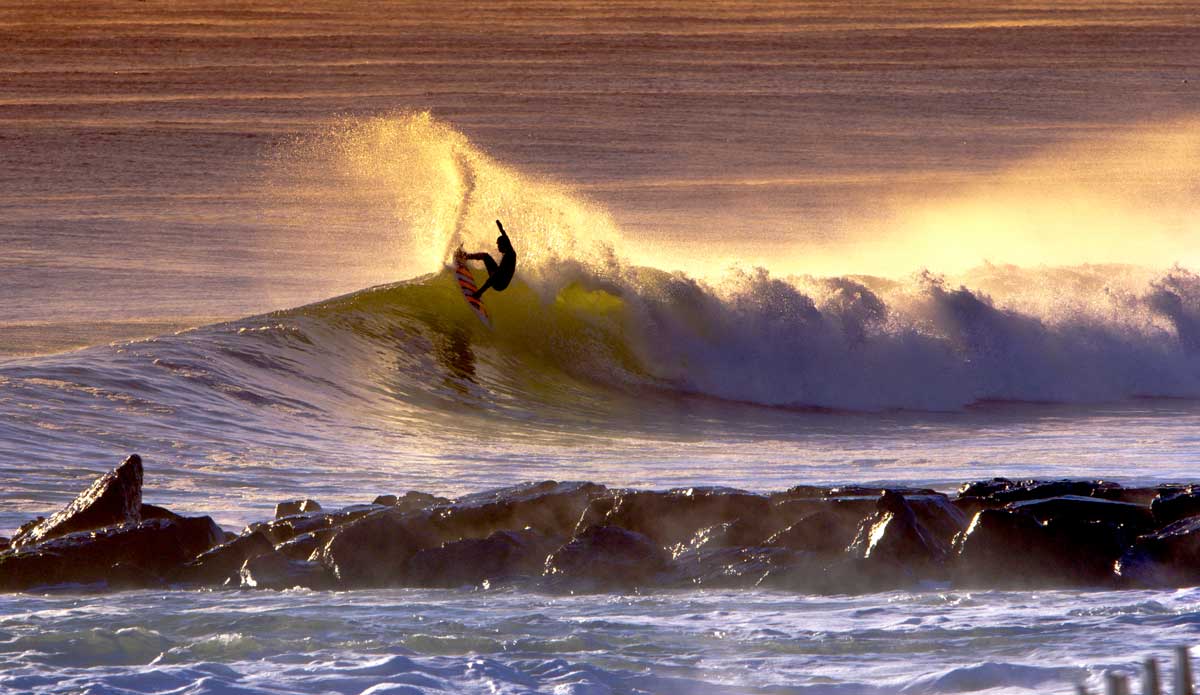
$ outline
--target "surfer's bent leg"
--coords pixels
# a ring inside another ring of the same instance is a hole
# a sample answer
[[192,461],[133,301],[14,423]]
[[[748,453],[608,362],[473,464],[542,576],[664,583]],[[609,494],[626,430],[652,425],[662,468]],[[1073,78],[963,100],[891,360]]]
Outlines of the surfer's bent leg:
[[490,276],[496,272],[498,265],[492,257],[487,252],[483,252],[479,253],[469,254],[465,257],[470,260],[479,260],[483,262],[489,275]]

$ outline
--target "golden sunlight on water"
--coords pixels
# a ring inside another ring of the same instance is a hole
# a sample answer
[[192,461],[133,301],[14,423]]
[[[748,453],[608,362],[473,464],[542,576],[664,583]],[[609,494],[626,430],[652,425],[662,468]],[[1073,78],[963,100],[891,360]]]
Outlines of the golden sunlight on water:
[[828,275],[859,273],[898,277],[924,269],[954,274],[988,263],[1028,267],[1118,263],[1163,268],[1178,264],[1193,267],[1200,261],[1200,121],[1191,119],[1133,129],[1129,132],[1086,139],[1050,151],[995,174],[975,177],[956,186],[919,187],[891,197],[877,218],[864,220],[862,229],[832,247],[805,248],[801,243],[772,269]]

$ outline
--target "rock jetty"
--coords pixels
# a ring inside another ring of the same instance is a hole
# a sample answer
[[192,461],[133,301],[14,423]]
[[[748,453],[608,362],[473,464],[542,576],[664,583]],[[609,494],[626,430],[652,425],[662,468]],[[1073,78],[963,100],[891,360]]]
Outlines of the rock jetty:
[[515,584],[542,591],[596,592],[695,587],[761,588],[814,593],[851,593],[922,587],[1022,588],[1116,588],[1188,586],[1200,582],[1200,488],[1177,484],[1132,489],[1107,481],[995,479],[964,484],[954,496],[919,488],[824,487],[802,486],[767,494],[715,486],[656,491],[615,488],[588,482],[532,482],[451,499],[417,491],[377,494],[370,503],[329,510],[310,499],[280,501],[273,518],[251,524],[237,534],[222,530],[209,516],[186,516],[142,502],[143,463],[133,454],[59,511],[24,524],[0,548],[0,591],[26,591],[66,585],[90,588],[211,587],[343,589],[377,587],[453,587]]

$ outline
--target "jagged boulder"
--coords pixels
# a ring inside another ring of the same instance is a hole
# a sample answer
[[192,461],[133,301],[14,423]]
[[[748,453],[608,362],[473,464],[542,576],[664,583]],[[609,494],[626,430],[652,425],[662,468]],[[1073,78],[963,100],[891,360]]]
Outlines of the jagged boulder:
[[22,526],[11,542],[12,546],[18,548],[76,532],[129,523],[136,523],[141,520],[143,468],[142,459],[136,454],[132,454],[113,470],[99,477],[90,487],[75,498],[68,506],[46,519],[39,518],[35,523]]
[[1054,518],[1043,524],[1029,512],[1017,509],[986,509],[977,513],[971,524],[956,541],[955,581],[963,585],[1002,588],[1029,588],[1109,585],[1114,581],[1113,564],[1134,537],[1129,530],[1116,523],[1068,517]]
[[320,561],[320,551],[328,542],[337,531],[333,528],[329,528],[298,535],[286,541],[275,546],[276,550],[291,559],[300,560],[309,560]]
[[1042,564],[1047,561],[1047,538],[1042,526],[1032,515],[1009,509],[983,509],[976,514],[966,530],[956,540],[955,583],[973,586],[995,586],[1004,587],[1038,585],[1043,572]]
[[327,568],[318,562],[292,559],[274,550],[248,558],[238,572],[241,587],[250,588],[284,590],[296,588],[321,589],[332,588],[335,583]]
[[606,492],[604,486],[585,482],[566,482],[545,481],[536,483],[526,483],[501,489],[464,496],[450,504],[432,508],[434,519],[447,541],[471,538],[485,538],[496,531],[507,530],[514,531],[528,528],[548,537],[569,537],[581,515],[591,500]]
[[815,511],[788,527],[770,536],[765,542],[766,546],[827,555],[843,552],[855,537],[861,518],[854,514],[847,514],[834,508]]
[[670,554],[646,535],[615,526],[594,526],[587,529],[545,559],[544,576],[555,586],[587,591],[618,589],[627,590],[654,584],[656,578],[671,566]]
[[72,583],[89,584],[120,578],[122,584],[153,586],[189,560],[221,542],[224,535],[209,516],[152,520],[73,533],[0,554],[0,589],[11,591],[28,589],[37,586]]
[[1156,522],[1161,527],[1189,517],[1200,515],[1200,490],[1190,485],[1182,489],[1166,489],[1159,492],[1150,504],[1151,511]]
[[536,576],[541,574],[547,557],[561,544],[557,541],[530,530],[516,531],[498,531],[483,539],[465,539],[446,543],[438,547],[419,551],[408,560],[406,572],[408,583],[415,586],[452,587],[510,580],[523,576]]
[[763,524],[756,520],[739,519],[735,521],[718,524],[700,529],[687,541],[670,546],[672,553],[676,554],[690,549],[709,548],[744,548],[764,545],[769,537]]
[[1123,526],[1136,533],[1152,530],[1156,525],[1150,509],[1142,505],[1099,498],[1073,495],[1064,495],[1057,497],[1022,501],[1009,504],[1009,508],[1028,513],[1041,522],[1060,521],[1095,522],[1108,523]]
[[141,520],[164,519],[180,519],[182,516],[163,507],[151,504],[142,503],[140,509],[140,514]]
[[445,540],[425,513],[406,515],[391,507],[368,515],[338,527],[323,547],[316,552],[316,557],[329,571],[339,584],[345,587],[402,585],[406,580],[405,568],[410,557],[420,550],[440,545]]
[[322,509],[321,505],[315,501],[310,499],[279,502],[276,506],[274,518],[279,519],[300,514],[304,514],[321,511]]
[[[620,490],[592,501],[576,527],[578,533],[594,526],[615,526],[647,536],[660,545],[668,546],[686,542],[700,529],[720,524],[741,521],[760,525],[774,516],[771,503],[765,496],[729,488],[709,487],[677,489],[666,491],[642,491]],[[766,524],[758,532],[764,540],[773,530]]]
[[1172,523],[1154,532],[1137,538],[1116,564],[1116,574],[1126,584],[1142,587],[1168,587],[1193,586],[1200,582],[1200,516],[1193,516]]
[[759,585],[767,575],[782,568],[790,567],[802,554],[783,548],[759,547],[740,548],[736,547],[700,547],[687,549],[674,556],[670,570],[662,582],[665,586],[718,588],[722,589],[751,588]]
[[256,522],[247,526],[242,535],[255,531],[261,531],[276,545],[285,543],[301,535],[322,532],[387,508],[376,505],[353,505],[342,509],[331,512],[316,511],[304,512],[280,518],[267,522]]
[[405,512],[427,509],[437,506],[445,506],[452,502],[450,499],[419,491],[408,491],[403,495],[399,496],[393,504],[387,506],[394,506]]
[[372,504],[382,506],[395,506],[398,502],[399,498],[393,494],[385,494],[376,496],[372,503]]
[[[885,491],[878,500],[876,512],[861,522],[855,537],[847,547],[847,552],[851,557],[870,562],[910,568],[924,571],[943,564],[951,553],[950,539],[939,535],[920,519],[912,507],[901,494]],[[926,500],[928,508],[939,509],[936,502]]]
[[267,535],[261,531],[254,531],[211,548],[183,565],[172,576],[173,581],[206,585],[219,584],[236,575],[246,560],[271,551],[275,548]]
[[1064,480],[1046,481],[1031,479],[1019,481],[1014,481],[1004,478],[995,478],[991,480],[965,484],[960,488],[959,499],[975,498],[986,501],[989,506],[1000,506],[1015,502],[1066,496],[1101,497],[1121,489],[1120,485],[1107,481]]

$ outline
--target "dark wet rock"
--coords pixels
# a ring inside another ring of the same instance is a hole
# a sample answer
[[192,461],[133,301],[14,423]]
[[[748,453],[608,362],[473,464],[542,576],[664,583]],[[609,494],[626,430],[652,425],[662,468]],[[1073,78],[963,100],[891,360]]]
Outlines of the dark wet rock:
[[243,534],[255,531],[263,531],[275,545],[285,543],[300,535],[317,532],[345,524],[368,515],[389,508],[376,505],[355,505],[333,512],[315,512],[301,513],[276,519],[269,522],[258,522],[248,525]]
[[676,554],[689,549],[710,548],[741,548],[763,546],[769,537],[768,533],[771,526],[756,520],[737,519],[739,520],[715,525],[700,529],[687,542],[675,544],[671,551]]
[[470,538],[485,538],[496,531],[530,529],[548,537],[569,537],[581,515],[592,500],[605,493],[606,487],[592,483],[543,481],[518,485],[462,497],[451,504],[433,508],[434,518],[446,541]]
[[273,550],[274,546],[266,534],[261,531],[255,531],[221,544],[210,549],[184,564],[172,577],[172,581],[202,584],[221,584],[231,577],[236,575],[246,560]]
[[768,494],[768,498],[772,504],[776,504],[796,500],[819,500],[829,497],[829,487],[805,485],[798,485],[783,491],[773,492]]
[[[700,529],[720,524],[742,520],[751,522],[769,519],[774,515],[770,501],[764,496],[728,488],[709,487],[677,489],[668,491],[638,491],[622,490],[593,501],[581,519],[577,531],[598,525],[615,526],[647,536],[660,545],[669,546],[686,542]],[[772,530],[764,526],[761,535],[765,538]]]
[[[852,557],[873,564],[883,564],[925,570],[942,565],[950,555],[953,532],[939,534],[921,519],[903,495],[887,490],[878,500],[876,512],[862,521],[855,537],[847,547],[847,553]],[[956,528],[947,518],[959,512],[948,504],[942,505],[936,496],[925,495],[923,501],[928,517],[937,523]]]
[[590,527],[545,559],[544,574],[555,586],[587,591],[598,591],[610,589],[630,589],[653,585],[656,577],[671,566],[671,558],[668,552],[644,534],[609,525]]
[[1151,502],[1150,507],[1152,513],[1159,526],[1164,526],[1189,517],[1200,515],[1200,491],[1191,485],[1181,489],[1168,489],[1160,491]]
[[1121,489],[1118,484],[1106,481],[1060,480],[1056,481],[1027,480],[1015,481],[1004,478],[995,478],[990,481],[985,481],[964,484],[960,489],[959,498],[978,498],[993,506],[999,506],[1015,502],[1066,496],[1099,497]]
[[968,527],[970,520],[946,495],[934,492],[921,492],[902,496],[906,503],[913,511],[919,521],[936,537],[951,546],[954,538]]
[[398,497],[393,494],[386,494],[384,495],[379,495],[373,500],[372,504],[383,506],[395,506],[398,501]]
[[1120,487],[1100,490],[1096,492],[1095,497],[1111,500],[1131,503],[1146,507],[1150,506],[1155,498],[1163,494],[1171,494],[1181,491],[1184,487],[1175,485],[1167,485],[1163,486],[1130,488]]
[[1058,497],[1023,501],[1010,504],[1011,509],[1028,513],[1043,523],[1055,520],[1091,521],[1109,523],[1124,526],[1136,533],[1152,530],[1156,525],[1150,509],[1140,505],[1100,498],[1065,495]]
[[467,539],[446,543],[438,547],[419,551],[408,560],[406,573],[409,584],[417,586],[452,587],[510,580],[524,576],[536,576],[541,574],[547,557],[561,544],[557,541],[530,530],[516,531],[498,531],[483,539]]
[[336,531],[331,528],[301,534],[275,546],[275,549],[290,559],[320,561],[319,551],[332,537]]
[[295,588],[322,589],[332,588],[335,583],[327,568],[318,562],[292,559],[279,552],[271,551],[248,559],[238,572],[241,586],[248,588],[283,590]]
[[663,581],[665,585],[678,587],[735,588],[751,588],[758,585],[769,573],[792,565],[802,554],[783,548],[754,547],[750,548],[724,547],[703,547],[688,549],[675,556],[671,567]]
[[1200,582],[1200,515],[1176,521],[1152,533],[1140,536],[1116,563],[1116,575],[1128,585],[1143,587],[1168,587],[1193,586]]
[[439,545],[445,541],[427,515],[406,515],[393,508],[388,508],[339,526],[316,556],[342,586],[385,586],[402,584],[406,579],[405,568],[410,557],[418,551]]
[[321,505],[315,501],[310,499],[304,499],[281,502],[276,505],[274,517],[278,519],[295,515],[321,511]]
[[141,520],[164,519],[180,519],[182,516],[165,508],[156,505],[143,503],[140,509]]
[[9,538],[5,537],[0,537],[0,553],[6,550],[10,547],[11,543]]
[[1055,562],[1049,565],[1052,569],[1045,573],[1053,585],[1104,587],[1113,585],[1117,579],[1114,569],[1117,562],[1135,540],[1136,532],[1126,525],[1110,522],[1068,517],[1052,519],[1044,524],[1045,531],[1049,538],[1049,553]]
[[843,553],[854,538],[860,521],[858,517],[840,513],[832,509],[824,509],[810,514],[794,524],[774,534],[765,541],[765,546],[823,554]]
[[1016,509],[986,509],[979,512],[957,542],[958,555],[955,567],[955,581],[964,585],[1003,588],[1093,586],[1106,585],[1114,581],[1113,566],[1133,538],[1131,531],[1115,523],[1066,516],[1052,519],[1043,524],[1029,512]]
[[1044,570],[1042,566],[1047,560],[1047,538],[1041,525],[1032,515],[1008,509],[984,509],[976,514],[969,526],[956,540],[957,554],[955,572],[956,583],[974,586],[1021,586],[1027,584],[1036,585]]
[[840,518],[851,522],[855,525],[865,517],[874,512],[879,494],[863,496],[847,496],[816,498],[797,498],[778,501],[772,505],[772,510],[776,517],[788,521],[779,530],[815,513],[825,511],[831,512]]
[[23,526],[12,540],[12,545],[18,548],[76,532],[129,523],[136,523],[141,520],[143,467],[141,457],[133,453],[114,469],[101,476],[66,507],[50,517],[30,526]]
[[[405,512],[429,509],[436,506],[445,506],[451,504],[451,500],[446,498],[419,491],[409,491],[399,497],[390,505],[384,506],[393,506]],[[395,497],[390,495],[385,497]],[[380,504],[377,500],[375,504]]]
[[158,519],[69,534],[0,555],[0,589],[12,591],[28,589],[37,586],[73,583],[88,584],[119,578],[122,586],[132,584],[154,586],[179,566],[222,541],[222,533],[210,517],[199,517],[184,517],[178,520]]

